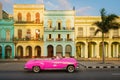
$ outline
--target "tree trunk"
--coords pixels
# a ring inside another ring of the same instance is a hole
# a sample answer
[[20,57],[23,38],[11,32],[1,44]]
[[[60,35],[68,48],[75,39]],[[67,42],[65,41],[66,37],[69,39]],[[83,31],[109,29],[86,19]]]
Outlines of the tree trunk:
[[104,33],[102,33],[102,62],[104,65],[105,61],[105,56],[104,43]]

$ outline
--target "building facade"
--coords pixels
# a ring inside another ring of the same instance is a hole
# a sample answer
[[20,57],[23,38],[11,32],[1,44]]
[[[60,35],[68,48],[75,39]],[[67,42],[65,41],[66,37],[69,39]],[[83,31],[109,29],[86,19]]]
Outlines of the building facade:
[[14,44],[13,40],[14,32],[14,24],[13,20],[8,20],[0,19],[0,58],[5,59],[10,58],[14,58]]
[[14,22],[15,20],[14,25],[14,40],[16,51],[15,50],[15,55],[16,57],[25,58],[33,58],[40,57],[44,56],[44,52],[43,45],[44,47],[43,40],[44,30],[43,26],[44,12],[44,5],[40,4],[42,5],[26,4],[17,4],[15,5],[14,6]]
[[64,57],[75,57],[75,46],[74,31],[75,33],[74,29],[75,25],[74,27],[74,20],[75,12],[74,10],[68,11],[51,10],[49,11],[45,11],[44,20],[44,29],[45,27],[44,32],[44,52],[45,56],[50,57],[57,56],[55,55],[60,55]]
[[[93,25],[94,22],[102,20],[100,18],[100,16],[76,16],[75,19],[75,30],[76,46],[76,52],[77,58],[102,58],[102,41],[101,37],[102,37],[101,33],[98,33],[95,37],[94,33],[97,28],[95,25]],[[105,34],[105,49],[104,47],[105,53],[105,57],[108,58],[116,58],[120,57],[120,29],[116,29],[114,30],[110,30],[109,33]],[[120,23],[120,17],[117,21]]]
[[[16,4],[13,6],[14,10],[13,9],[14,14],[13,15],[14,21],[11,19],[2,19],[4,15],[2,15],[2,5],[0,2],[0,58],[28,58],[36,58],[49,57],[53,57],[59,55],[66,57],[84,58],[102,58],[102,44],[101,33],[98,33],[95,37],[94,33],[97,28],[93,23],[97,21],[101,21],[100,16],[76,16],[75,14],[75,10],[45,10],[44,5],[42,4]],[[110,30],[109,33],[105,34],[105,49],[104,47],[105,53],[105,57],[108,58],[116,58],[120,57],[120,29],[116,29],[114,30]],[[120,17],[117,21],[120,23]]]

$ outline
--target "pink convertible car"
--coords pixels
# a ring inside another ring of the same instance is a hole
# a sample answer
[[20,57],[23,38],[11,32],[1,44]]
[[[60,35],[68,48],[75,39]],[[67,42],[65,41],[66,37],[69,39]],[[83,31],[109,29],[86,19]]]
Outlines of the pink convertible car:
[[71,73],[74,72],[74,71],[79,69],[79,65],[76,59],[72,58],[58,58],[60,59],[54,58],[50,58],[46,59],[34,59],[30,60],[25,64],[24,69],[32,71],[36,73],[41,71],[42,70],[64,70],[62,69],[66,70]]

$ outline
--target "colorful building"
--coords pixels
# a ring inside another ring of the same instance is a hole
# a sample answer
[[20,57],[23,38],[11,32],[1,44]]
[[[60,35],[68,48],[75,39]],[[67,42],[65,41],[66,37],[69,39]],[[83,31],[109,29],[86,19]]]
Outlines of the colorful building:
[[[101,33],[98,33],[95,37],[94,33],[97,28],[95,25],[93,25],[94,22],[99,21],[101,20],[99,16],[76,16],[75,19],[75,36],[76,42],[75,40],[76,44],[76,52],[77,58],[102,58],[102,44]],[[116,58],[120,57],[120,29],[116,29],[114,30],[110,30],[109,33],[105,34],[105,49],[104,47],[105,53],[105,57],[108,58]],[[116,20],[120,23],[120,19]]]
[[14,32],[14,21],[12,20],[6,19],[8,20],[2,19],[0,19],[0,58],[4,59],[5,58],[14,58],[14,44],[13,40]]
[[74,27],[74,21],[75,11],[73,10],[68,11],[54,10],[46,10],[44,16],[44,29],[45,27],[44,32],[44,52],[45,56],[50,57],[57,56],[55,55],[60,55],[64,57],[75,57],[75,46],[74,31],[75,33],[74,29],[75,25]]
[[14,41],[16,48],[15,56],[17,57],[24,58],[31,58],[40,57],[44,56],[44,50],[43,48],[44,44],[43,40],[44,30],[43,26],[44,12],[44,5],[40,4],[42,5],[26,4],[15,4],[14,7]]
[[[57,55],[60,55],[64,57],[74,57],[79,59],[80,58],[94,58],[92,59],[102,58],[102,46],[101,33],[98,33],[95,37],[94,33],[97,28],[93,23],[97,21],[101,21],[100,16],[76,16],[75,9],[71,10],[45,10],[44,5],[42,4],[15,4],[13,8],[14,8],[14,13],[13,15],[14,21],[11,19],[2,19],[3,15],[2,14],[2,7],[0,4],[0,54],[0,58],[18,58],[16,57],[23,58],[36,58],[49,57],[53,57]],[[108,58],[116,58],[120,57],[120,29],[116,29],[114,30],[110,30],[109,33],[105,34],[105,49],[104,47],[105,53],[105,57]],[[117,21],[120,23],[120,17]]]

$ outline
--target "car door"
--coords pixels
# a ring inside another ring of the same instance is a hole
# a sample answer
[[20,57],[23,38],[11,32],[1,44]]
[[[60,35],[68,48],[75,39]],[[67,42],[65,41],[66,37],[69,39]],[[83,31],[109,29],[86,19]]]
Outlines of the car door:
[[52,69],[53,67],[53,60],[45,60],[44,63],[44,69]]

